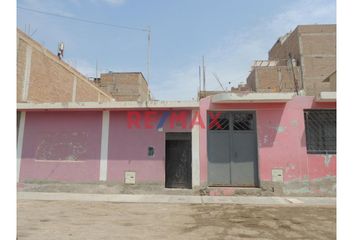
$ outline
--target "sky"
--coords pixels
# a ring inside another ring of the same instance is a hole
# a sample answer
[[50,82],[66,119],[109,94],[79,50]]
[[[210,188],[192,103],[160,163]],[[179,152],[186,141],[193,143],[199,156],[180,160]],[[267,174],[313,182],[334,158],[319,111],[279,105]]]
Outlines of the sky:
[[[109,0],[17,0],[17,6],[53,13],[65,16],[142,29],[151,28],[151,61],[149,87],[154,98],[160,100],[191,100],[196,98],[199,87],[198,69],[204,55],[206,70],[206,90],[222,90],[214,75],[218,77],[224,87],[228,89],[241,83],[245,83],[254,60],[267,59],[268,52],[278,38],[302,24],[336,24],[336,0],[250,0],[246,1],[224,0]],[[93,77],[102,72],[142,72],[147,79],[147,59],[148,47],[147,32],[74,21],[70,19],[44,15],[20,9],[17,9],[17,27],[31,36],[51,51],[56,54],[58,43],[62,41],[65,45],[64,60],[88,77]]]

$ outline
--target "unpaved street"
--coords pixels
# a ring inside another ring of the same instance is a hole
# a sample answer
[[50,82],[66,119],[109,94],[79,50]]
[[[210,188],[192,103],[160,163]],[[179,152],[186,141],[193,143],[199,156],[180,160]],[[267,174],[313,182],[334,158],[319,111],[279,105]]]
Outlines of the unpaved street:
[[336,239],[336,208],[330,207],[246,206],[231,204],[173,204],[119,203],[93,202],[18,200],[18,239],[32,239],[37,240],[60,239],[177,239],[289,239]]

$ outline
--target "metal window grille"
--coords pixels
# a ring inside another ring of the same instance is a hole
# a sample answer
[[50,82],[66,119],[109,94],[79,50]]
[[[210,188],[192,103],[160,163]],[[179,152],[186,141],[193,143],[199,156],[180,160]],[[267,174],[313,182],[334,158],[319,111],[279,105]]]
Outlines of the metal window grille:
[[247,113],[237,113],[233,114],[233,130],[241,131],[248,130],[253,130],[253,114]]
[[[229,114],[228,114],[222,113],[224,114],[219,114],[221,115],[217,117],[219,118],[213,118],[209,117],[208,126],[209,129],[212,130],[229,130],[229,123],[230,125],[229,118]],[[219,113],[214,113],[217,114]]]
[[336,110],[305,110],[304,113],[305,118],[306,138],[307,152],[310,153],[327,154],[336,153]]

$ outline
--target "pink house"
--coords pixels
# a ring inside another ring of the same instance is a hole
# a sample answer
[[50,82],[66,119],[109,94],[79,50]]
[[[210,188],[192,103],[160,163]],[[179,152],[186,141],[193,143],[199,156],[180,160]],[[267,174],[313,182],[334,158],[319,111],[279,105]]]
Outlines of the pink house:
[[[209,129],[200,129],[200,181],[203,186],[234,186],[259,187],[268,192],[282,192],[286,194],[335,194],[336,187],[336,105],[335,93],[322,93],[319,97],[296,96],[292,93],[253,93],[241,95],[224,93],[200,100],[200,112],[205,122],[209,121]],[[213,122],[208,113],[219,113],[220,128],[211,126]]]
[[159,101],[141,102],[77,103],[58,103],[50,104],[18,103],[19,120],[18,125],[18,182],[37,181],[90,182],[106,181],[121,184],[158,184],[170,188],[186,188],[235,191],[241,187],[257,188],[267,193],[280,192],[287,194],[320,194],[331,195],[335,194],[336,173],[336,142],[335,117],[336,101],[333,93],[322,93],[319,97],[296,96],[292,93],[260,93],[238,94],[224,93],[202,99],[198,102],[189,101],[167,102]]

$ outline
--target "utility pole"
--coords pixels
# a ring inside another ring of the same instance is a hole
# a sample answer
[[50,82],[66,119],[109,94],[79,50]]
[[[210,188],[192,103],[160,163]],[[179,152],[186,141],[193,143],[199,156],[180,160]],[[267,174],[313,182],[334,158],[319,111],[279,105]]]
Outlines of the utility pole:
[[151,30],[149,25],[147,29],[148,30],[146,30],[148,34],[148,38],[147,41],[148,39],[147,54],[147,81],[149,85],[150,78],[150,74],[151,74],[150,70],[151,58]]

